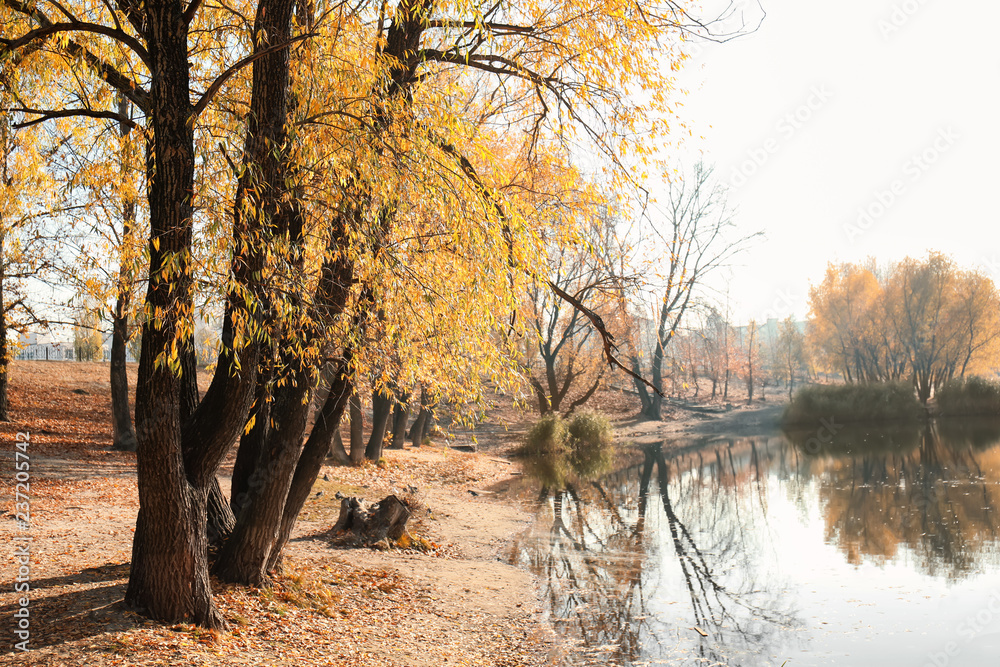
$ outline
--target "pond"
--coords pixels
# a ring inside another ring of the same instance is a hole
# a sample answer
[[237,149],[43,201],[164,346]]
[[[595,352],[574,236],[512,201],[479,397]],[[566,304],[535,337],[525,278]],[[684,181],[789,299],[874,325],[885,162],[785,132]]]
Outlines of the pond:
[[538,511],[533,526],[513,545],[509,559],[537,576],[549,621],[563,640],[565,665],[705,665],[818,667],[949,666],[978,667],[1000,663],[1000,423],[941,423],[880,429],[822,428],[812,432],[694,442],[673,442],[619,450],[600,476],[572,475],[530,483],[512,490]]

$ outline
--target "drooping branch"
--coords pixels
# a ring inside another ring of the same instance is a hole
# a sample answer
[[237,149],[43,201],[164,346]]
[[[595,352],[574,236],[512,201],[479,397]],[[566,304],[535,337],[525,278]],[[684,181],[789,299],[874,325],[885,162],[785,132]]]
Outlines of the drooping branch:
[[[504,236],[508,243],[509,264],[512,269],[517,268],[515,263],[512,244],[513,242],[510,221],[502,201],[485,184],[472,164],[455,146],[431,134],[430,139],[441,151],[457,160],[461,170],[496,213],[504,227]],[[609,366],[620,368],[627,374],[651,388],[661,397],[665,395],[651,383],[625,366],[618,358],[614,336],[608,330],[602,318],[578,299],[560,288],[550,280],[544,281],[554,293],[588,318],[594,328],[601,337],[605,356]]]
[[192,112],[193,117],[197,117],[204,110],[226,82],[238,72],[263,57],[284,49],[297,42],[316,36],[316,33],[306,33],[294,37],[256,52],[240,60],[219,75],[208,88],[195,105]]
[[[145,113],[150,111],[150,94],[138,84],[88,49],[74,40],[68,39],[65,48],[70,55],[83,60],[92,67],[101,79],[118,91]],[[0,51],[0,54],[13,53],[26,49],[32,49],[56,32],[39,32],[56,25],[43,13],[35,7],[18,0],[0,0],[7,7],[32,19],[40,27],[17,40],[8,41]],[[107,27],[108,31],[119,33],[139,46],[137,53],[148,65],[148,54],[138,41],[119,31]],[[27,35],[32,35],[31,39],[15,47],[11,46],[11,42],[21,42]]]
[[16,51],[36,40],[44,40],[53,35],[66,32],[78,32],[103,35],[111,38],[120,44],[129,48],[148,66],[150,65],[149,54],[139,41],[118,29],[107,26],[75,20],[61,23],[49,23],[26,33],[17,39],[6,39],[0,38],[0,42],[10,51]]

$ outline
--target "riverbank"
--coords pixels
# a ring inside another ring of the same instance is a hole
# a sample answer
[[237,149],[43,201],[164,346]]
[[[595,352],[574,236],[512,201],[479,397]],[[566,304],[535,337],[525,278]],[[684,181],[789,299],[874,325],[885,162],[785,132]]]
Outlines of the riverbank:
[[[0,438],[11,444],[17,431],[31,432],[31,652],[14,654],[10,642],[0,652],[0,665],[257,665],[432,666],[453,664],[527,667],[554,664],[559,649],[544,621],[532,575],[507,563],[511,539],[528,528],[533,517],[514,501],[502,502],[494,492],[521,481],[520,462],[508,458],[533,416],[477,430],[479,453],[465,453],[441,445],[386,452],[384,465],[355,468],[325,467],[288,546],[285,573],[259,590],[213,584],[219,606],[231,626],[227,633],[209,633],[189,625],[161,626],[125,609],[121,603],[127,583],[132,536],[138,507],[134,454],[110,451],[110,398],[104,364],[56,364],[16,362],[11,391],[13,423],[0,425]],[[430,545],[430,551],[334,548],[323,535],[339,515],[339,493],[377,501],[390,493],[411,495],[417,509],[409,530]],[[641,443],[763,426],[781,406],[732,407],[708,414],[671,408],[671,420],[639,423],[625,405],[615,413],[619,441]],[[0,616],[11,619],[19,598],[9,587],[0,594]],[[4,580],[13,581],[17,561],[10,549],[3,567]],[[12,457],[1,458],[0,472],[12,476]],[[450,444],[470,444],[459,431]]]

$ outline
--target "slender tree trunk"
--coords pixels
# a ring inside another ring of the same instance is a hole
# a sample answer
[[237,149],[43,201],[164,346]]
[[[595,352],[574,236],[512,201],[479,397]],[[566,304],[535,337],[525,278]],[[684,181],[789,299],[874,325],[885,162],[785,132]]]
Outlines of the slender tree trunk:
[[209,547],[216,547],[223,543],[230,535],[236,523],[236,519],[231,507],[222,490],[217,477],[215,477],[209,489],[207,512],[207,535]]
[[409,417],[408,396],[403,396],[396,405],[393,412],[391,445],[390,448],[398,450],[404,448],[406,433],[406,429]]
[[[125,254],[120,252],[121,261],[118,278],[116,303],[112,319],[112,343],[109,363],[113,433],[113,450],[135,452],[139,444],[134,430],[130,405],[126,362],[128,335],[128,311],[131,292],[130,267],[124,260]],[[136,203],[129,194],[122,202],[123,225],[122,236],[122,248],[131,245],[135,227]],[[129,105],[124,95],[119,95],[118,113],[124,117],[128,113]],[[123,138],[128,136],[130,129],[123,120],[119,126],[119,132]],[[123,156],[122,165],[122,178],[130,178],[128,173],[129,165]]]
[[364,429],[364,412],[362,407],[360,395],[356,392],[349,397],[350,417],[350,450],[349,454],[351,462],[356,465],[361,463],[364,459],[365,454]]
[[135,452],[138,444],[133,426],[129,396],[126,359],[127,347],[127,296],[119,292],[112,323],[112,340],[110,360],[110,379],[113,429],[113,450]]
[[[649,391],[646,385],[637,379],[633,378],[633,383],[640,400],[640,415],[646,415],[651,408],[652,399]],[[633,372],[637,375],[641,375],[641,368],[638,357],[631,357],[631,363]]]
[[297,518],[302,509],[322,466],[323,453],[328,450],[332,435],[332,428],[336,428],[339,424],[353,390],[350,367],[351,352],[347,351],[339,373],[331,386],[331,390],[320,412],[321,417],[317,421],[307,441],[299,458],[284,505],[279,528],[267,565],[267,571],[276,570],[280,565],[283,550],[290,536]]
[[411,442],[414,447],[418,447],[422,445],[430,416],[429,401],[429,396],[425,386],[421,391],[420,409],[410,431],[410,436]]
[[239,516],[247,502],[251,489],[251,479],[268,435],[271,410],[271,400],[269,395],[270,365],[261,370],[255,392],[254,402],[249,415],[252,425],[249,431],[245,431],[241,434],[232,476],[231,495],[231,505],[234,515]]

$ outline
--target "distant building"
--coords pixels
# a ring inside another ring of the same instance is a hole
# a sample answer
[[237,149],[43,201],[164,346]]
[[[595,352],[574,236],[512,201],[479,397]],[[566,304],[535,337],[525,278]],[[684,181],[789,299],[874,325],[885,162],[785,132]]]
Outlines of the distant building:
[[[50,334],[24,333],[19,337],[18,350],[13,359],[17,360],[70,361],[76,360],[74,341],[59,340]],[[102,345],[96,361],[109,361],[111,349],[111,335],[102,335]],[[127,346],[126,351],[126,362],[133,362],[137,361]]]
[[19,349],[13,358],[22,360],[70,361],[74,359],[74,346],[72,341],[60,341],[50,335],[31,333],[20,335],[18,345]]

